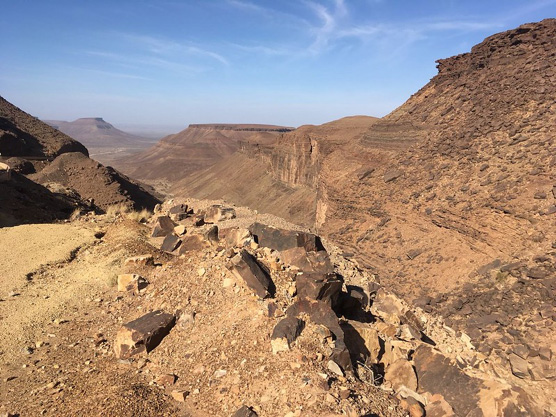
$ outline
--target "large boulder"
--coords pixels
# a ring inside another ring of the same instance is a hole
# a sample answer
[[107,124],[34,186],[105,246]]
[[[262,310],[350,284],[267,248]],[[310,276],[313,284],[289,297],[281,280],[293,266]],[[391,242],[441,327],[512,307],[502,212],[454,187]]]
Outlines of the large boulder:
[[313,234],[302,232],[276,228],[259,223],[254,223],[249,229],[253,236],[255,236],[256,241],[260,246],[265,247],[279,251],[283,251],[289,249],[299,247],[303,247],[307,252],[325,250],[319,237]]
[[174,227],[177,225],[167,216],[159,216],[155,221],[152,232],[151,237],[164,237],[174,232]]
[[123,325],[117,334],[114,346],[115,353],[118,358],[128,358],[142,352],[149,352],[153,350],[171,330],[175,323],[175,316],[159,310],[147,314],[137,319]]
[[249,254],[246,250],[242,250],[237,256],[232,259],[231,263],[228,267],[233,274],[239,279],[244,281],[247,286],[259,297],[263,299],[273,295],[275,291],[274,285],[268,273],[259,263],[256,258]]
[[338,278],[336,274],[332,273],[305,272],[296,276],[296,287],[298,298],[307,298],[313,300],[320,300],[330,305],[334,306],[342,288],[342,281]]

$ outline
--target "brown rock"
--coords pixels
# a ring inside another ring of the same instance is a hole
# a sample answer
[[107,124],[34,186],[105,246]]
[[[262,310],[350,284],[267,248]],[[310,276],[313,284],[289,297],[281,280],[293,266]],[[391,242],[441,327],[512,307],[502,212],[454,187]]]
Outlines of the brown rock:
[[210,207],[205,211],[204,219],[205,223],[214,223],[235,218],[236,216],[235,210],[232,208],[226,208],[218,205],[214,205]]
[[175,316],[158,310],[147,314],[137,319],[123,325],[121,329],[118,331],[114,345],[114,349],[117,357],[121,359],[127,358],[144,351],[148,353],[156,347],[169,332],[175,323]]
[[417,391],[417,378],[413,367],[410,362],[404,359],[399,359],[387,367],[384,375],[384,379],[392,384],[392,387],[397,391],[401,386],[405,386],[413,391]]
[[181,402],[185,402],[185,401],[189,394],[189,392],[184,390],[173,390],[171,393],[172,397],[177,401]]
[[373,364],[378,362],[381,349],[381,341],[376,330],[371,324],[354,321],[348,321],[341,324],[342,329],[344,332],[344,339],[352,358],[362,359],[367,362]]
[[430,397],[427,404],[425,408],[426,416],[429,417],[455,417],[455,414],[451,406],[446,401],[443,396],[439,394],[435,394]]
[[178,236],[172,233],[170,233],[165,237],[163,242],[161,246],[161,250],[168,253],[172,253],[174,251],[180,246],[182,242]]
[[383,178],[385,183],[391,182],[395,180],[403,175],[403,173],[400,169],[393,168],[386,171]]
[[181,238],[181,243],[179,247],[178,254],[181,255],[185,254],[189,252],[201,250],[206,249],[211,247],[211,244],[202,235],[197,233],[198,234],[188,234]]
[[242,250],[237,256],[232,259],[232,263],[229,267],[230,271],[238,278],[244,281],[249,288],[259,297],[263,299],[270,296],[274,293],[275,289],[274,285],[268,274],[253,256],[249,254],[246,250]]
[[275,325],[271,338],[271,344],[273,353],[275,354],[282,351],[287,351],[300,334],[304,326],[304,322],[300,319],[291,316],[283,319]]
[[248,246],[252,240],[252,236],[248,229],[242,228],[234,228],[230,229],[226,229],[223,233],[225,237],[226,245],[234,247],[241,247]]
[[421,404],[412,397],[408,397],[400,400],[400,404],[402,408],[408,412],[410,417],[425,417],[425,410]]
[[132,257],[125,259],[124,264],[124,266],[153,266],[154,264],[154,259],[153,255],[149,254],[145,254],[147,255],[141,255]]
[[122,274],[118,276],[118,291],[129,291],[133,293],[137,293],[143,288],[145,288],[148,283],[144,278],[137,274]]
[[371,307],[371,313],[381,318],[386,322],[395,325],[400,325],[400,318],[403,313],[403,306],[398,298],[392,294],[387,293],[381,288],[377,293],[376,297]]
[[174,385],[177,379],[177,376],[173,374],[165,374],[158,376],[155,380],[155,384],[163,386]]
[[176,225],[168,216],[160,216],[156,219],[151,236],[154,237],[164,237],[173,232],[173,230]]
[[514,375],[522,379],[529,377],[528,366],[528,362],[524,359],[517,355],[512,352],[508,357],[510,364],[512,372]]
[[327,252],[323,250],[319,251],[313,251],[307,252],[305,248],[301,247],[295,247],[280,252],[280,260],[287,265],[293,266],[302,271],[309,272],[334,273],[334,268]]

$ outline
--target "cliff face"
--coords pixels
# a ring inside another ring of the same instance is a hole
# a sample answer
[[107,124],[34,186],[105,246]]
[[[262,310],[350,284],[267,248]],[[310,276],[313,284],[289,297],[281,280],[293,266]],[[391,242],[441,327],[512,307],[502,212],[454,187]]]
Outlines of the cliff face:
[[290,129],[282,126],[261,125],[198,124],[192,125],[181,132],[163,138],[153,147],[137,155],[118,162],[116,166],[133,177],[152,182],[176,182],[195,172],[208,168],[224,158],[228,157],[238,150],[243,145],[265,145],[273,142],[277,136]]

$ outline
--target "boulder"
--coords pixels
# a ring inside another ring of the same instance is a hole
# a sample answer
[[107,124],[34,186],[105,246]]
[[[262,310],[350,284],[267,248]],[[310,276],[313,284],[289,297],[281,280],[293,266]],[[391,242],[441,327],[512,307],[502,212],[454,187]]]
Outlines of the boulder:
[[241,247],[248,246],[252,240],[252,236],[248,229],[242,228],[231,228],[222,231],[222,233],[225,237],[226,244],[231,247]]
[[278,251],[282,251],[293,248],[299,247],[303,247],[307,252],[325,250],[319,237],[313,234],[290,230],[276,228],[259,223],[254,223],[249,229],[258,244],[263,247],[267,247]]
[[300,334],[304,326],[304,322],[298,318],[289,316],[291,317],[286,317],[276,324],[271,335],[271,344],[273,353],[275,354],[282,351],[287,351]]
[[114,349],[117,357],[121,359],[125,359],[142,352],[149,352],[153,350],[171,330],[175,323],[175,316],[159,310],[147,314],[137,319],[123,325],[118,332],[116,338],[114,345]]
[[263,299],[273,295],[275,288],[273,283],[269,275],[263,267],[259,263],[256,258],[249,254],[246,250],[242,250],[238,255],[232,259],[231,265],[228,267],[233,274],[238,278],[244,281],[247,286],[259,297]]
[[169,234],[165,237],[161,246],[161,250],[168,253],[172,253],[174,251],[179,247],[182,242],[178,236],[172,233],[170,234]]
[[188,207],[186,204],[180,204],[170,208],[169,212],[169,216],[173,221],[177,222],[181,221],[185,219],[189,216]]
[[213,205],[206,209],[204,216],[204,223],[215,223],[226,220],[232,219],[236,217],[236,211],[232,208],[227,208],[217,205]]
[[348,321],[340,324],[344,334],[344,340],[353,360],[361,360],[370,364],[378,363],[381,350],[382,341],[379,337],[377,330],[373,328],[371,324],[354,321]]
[[177,225],[167,216],[159,216],[156,220],[153,228],[151,236],[154,237],[164,237],[173,232],[174,228]]
[[202,234],[187,234],[181,238],[181,243],[179,247],[178,254],[181,255],[185,254],[189,252],[201,250],[211,247],[211,244],[204,238]]
[[455,414],[451,406],[446,401],[443,396],[439,394],[430,395],[425,409],[426,417],[455,417]]
[[330,305],[334,306],[342,287],[342,281],[337,278],[336,274],[332,273],[307,272],[296,276],[296,288],[298,297],[303,298],[307,298],[313,300],[320,300],[325,302]]

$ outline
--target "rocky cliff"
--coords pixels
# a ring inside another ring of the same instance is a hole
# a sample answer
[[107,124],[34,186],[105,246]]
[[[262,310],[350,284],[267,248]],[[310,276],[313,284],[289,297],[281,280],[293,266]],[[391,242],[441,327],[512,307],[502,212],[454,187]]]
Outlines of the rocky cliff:
[[168,136],[162,139],[153,147],[135,156],[117,162],[116,166],[131,176],[150,182],[167,183],[178,181],[195,172],[206,169],[237,151],[242,143],[254,145],[266,145],[274,141],[278,135],[291,129],[285,127],[266,125],[244,124],[193,124],[186,129],[176,134]]

